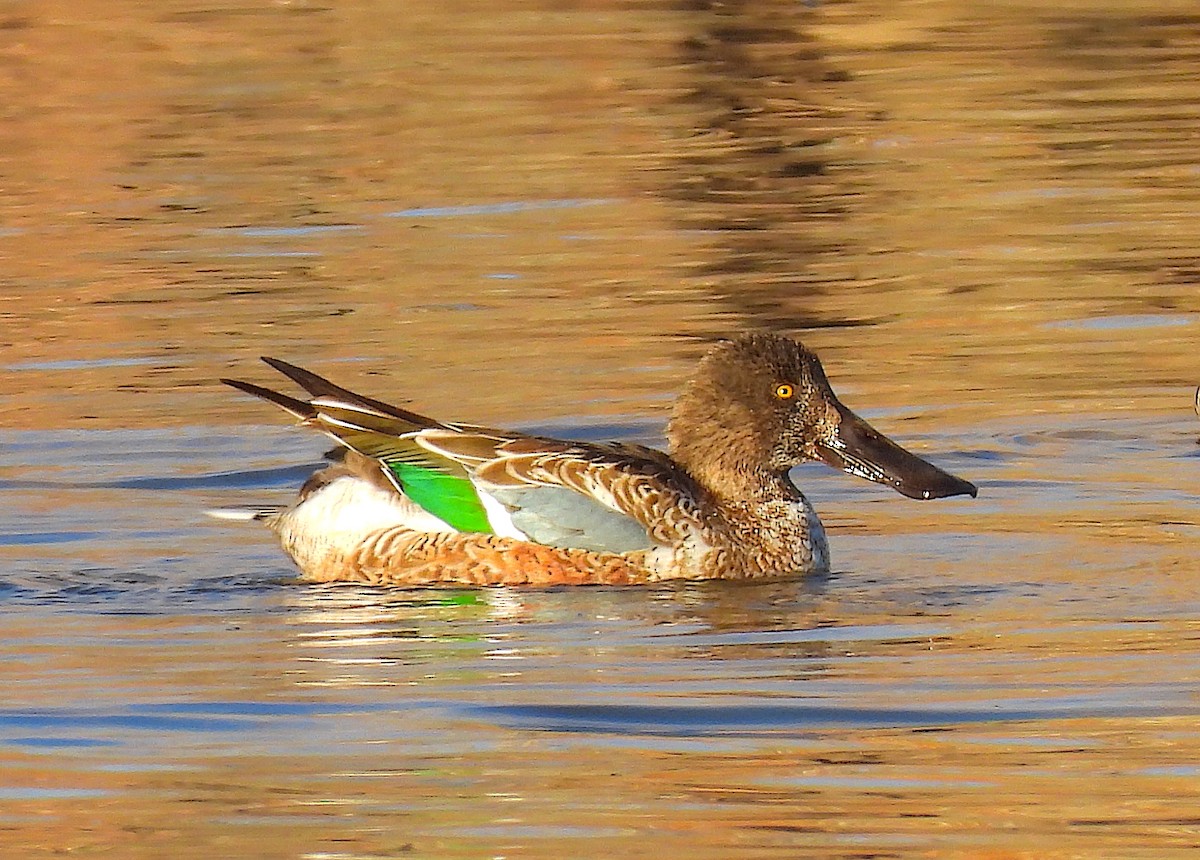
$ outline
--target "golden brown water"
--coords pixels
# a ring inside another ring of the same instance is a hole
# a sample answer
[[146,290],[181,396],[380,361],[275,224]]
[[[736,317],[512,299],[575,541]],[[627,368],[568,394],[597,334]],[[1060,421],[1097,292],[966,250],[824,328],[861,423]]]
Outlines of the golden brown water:
[[[1200,16],[1193,3],[1025,2],[655,3],[103,3],[74,1],[0,5],[0,490],[0,663],[0,856],[205,857],[1173,858],[1200,850],[1199,423],[1191,409],[1200,321]],[[326,445],[215,381],[218,374],[270,381],[255,356],[271,353],[447,418],[520,424],[569,436],[657,441],[668,403],[708,338],[756,326],[792,332],[819,351],[842,398],[895,438],[981,486],[979,500],[919,504],[813,466],[796,473],[829,528],[836,574],[817,583],[556,592],[401,592],[303,586],[265,533],[203,520],[206,506],[287,499]]]

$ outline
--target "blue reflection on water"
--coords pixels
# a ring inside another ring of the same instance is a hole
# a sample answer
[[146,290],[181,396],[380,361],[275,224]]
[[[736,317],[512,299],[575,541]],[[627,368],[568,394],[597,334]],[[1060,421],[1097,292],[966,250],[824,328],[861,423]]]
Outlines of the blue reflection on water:
[[1102,331],[1161,327],[1184,326],[1195,323],[1197,318],[1193,315],[1171,314],[1142,314],[1140,315],[1119,315],[1056,321],[1045,323],[1043,327],[1049,329],[1067,329],[1098,330]]
[[614,200],[582,198],[578,199],[556,199],[536,201],[512,201],[487,204],[473,204],[453,206],[416,207],[384,213],[385,217],[411,218],[460,217],[466,216],[508,214],[532,211],[562,209],[611,204]]

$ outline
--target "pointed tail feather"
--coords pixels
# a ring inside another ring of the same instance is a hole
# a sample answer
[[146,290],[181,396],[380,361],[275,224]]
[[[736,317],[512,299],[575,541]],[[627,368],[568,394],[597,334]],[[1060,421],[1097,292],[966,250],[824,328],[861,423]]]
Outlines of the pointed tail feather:
[[261,386],[235,379],[221,378],[220,382],[275,404],[299,419],[306,421],[315,417],[317,413],[315,408],[308,403]]
[[358,394],[335,384],[312,372],[276,358],[262,356],[262,361],[292,380],[314,397],[329,397],[342,400],[348,404],[367,408],[412,424],[414,429],[444,426],[435,420],[370,397]]
[[319,429],[349,448],[373,458],[409,462],[439,471],[456,473],[465,479],[466,475],[461,466],[439,455],[424,450],[410,438],[412,434],[424,428],[426,424],[416,425],[412,419],[429,422],[421,416],[413,416],[382,403],[358,396],[303,370],[274,359],[266,359],[273,367],[286,368],[315,397],[310,401],[304,401],[256,384],[223,377],[220,382],[272,403],[299,419],[305,425]]

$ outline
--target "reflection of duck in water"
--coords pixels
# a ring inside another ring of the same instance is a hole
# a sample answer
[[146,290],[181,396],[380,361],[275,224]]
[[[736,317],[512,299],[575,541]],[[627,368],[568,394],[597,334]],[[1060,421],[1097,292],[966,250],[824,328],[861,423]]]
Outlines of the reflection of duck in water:
[[337,463],[311,476],[291,507],[215,512],[220,517],[261,520],[279,535],[285,549],[309,579],[397,584],[467,583],[480,584],[636,583],[666,579],[781,578],[828,570],[829,556],[824,530],[813,508],[787,477],[790,467],[814,459],[922,500],[976,492],[976,487],[909,453],[878,433],[837,400],[815,355],[792,340],[772,335],[752,335],[713,346],[676,402],[668,430],[670,454],[634,444],[571,442],[464,424],[440,422],[349,391],[301,368],[273,359],[263,359],[304,388],[312,398],[302,401],[244,381],[222,381],[272,402],[344,445]]

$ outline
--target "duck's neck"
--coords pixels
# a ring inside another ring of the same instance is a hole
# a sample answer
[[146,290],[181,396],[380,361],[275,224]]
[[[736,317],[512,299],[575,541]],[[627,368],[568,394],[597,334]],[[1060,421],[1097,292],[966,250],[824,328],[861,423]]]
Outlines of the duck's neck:
[[732,468],[729,464],[717,463],[709,460],[695,463],[680,464],[716,499],[728,503],[750,504],[781,501],[798,501],[803,497],[786,475],[765,471]]
[[696,458],[687,456],[691,449],[683,448],[680,463],[710,494],[713,517],[710,526],[725,549],[728,562],[744,576],[789,576],[802,573],[823,572],[829,570],[829,550],[822,524],[808,501],[784,473],[735,468],[728,457]]
[[680,466],[716,499],[727,502],[742,502],[797,498],[799,494],[786,475],[763,467],[762,441],[749,429],[723,428],[722,432],[699,433],[699,426],[673,419],[668,428],[669,452],[673,460]]

